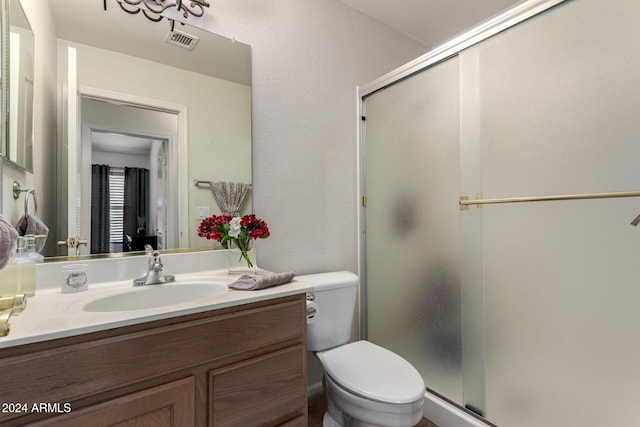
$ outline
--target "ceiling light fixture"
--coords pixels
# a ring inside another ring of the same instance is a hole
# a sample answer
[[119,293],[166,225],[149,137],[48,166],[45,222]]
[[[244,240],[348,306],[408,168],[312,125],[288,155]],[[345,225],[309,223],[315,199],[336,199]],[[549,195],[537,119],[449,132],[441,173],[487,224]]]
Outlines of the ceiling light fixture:
[[[116,0],[122,9],[129,14],[136,14],[141,11],[148,19],[154,22],[160,22],[164,16],[160,15],[167,9],[174,8],[179,12],[181,12],[184,18],[195,17],[202,17],[204,14],[204,8],[210,6],[207,0]],[[172,32],[174,27],[174,20],[170,18],[166,18],[170,21]],[[103,5],[105,12],[107,9],[107,0],[103,0]]]
[[180,12],[182,12],[183,18],[189,18],[190,16],[198,17],[202,17],[204,13],[204,8],[210,6],[207,0],[185,0],[187,1],[179,0],[119,0],[121,4],[125,3],[132,6],[144,5],[145,8],[154,13],[159,15],[164,11],[170,8],[174,8]]

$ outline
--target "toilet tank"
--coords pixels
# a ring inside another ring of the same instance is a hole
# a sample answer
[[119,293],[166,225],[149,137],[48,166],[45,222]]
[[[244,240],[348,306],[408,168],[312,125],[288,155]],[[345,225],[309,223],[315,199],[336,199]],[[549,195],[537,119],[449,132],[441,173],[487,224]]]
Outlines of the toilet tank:
[[318,306],[318,313],[307,325],[307,343],[309,351],[323,351],[347,343],[351,337],[351,330],[355,312],[358,280],[358,276],[350,272],[331,272],[297,276],[296,281],[313,287],[314,301]]

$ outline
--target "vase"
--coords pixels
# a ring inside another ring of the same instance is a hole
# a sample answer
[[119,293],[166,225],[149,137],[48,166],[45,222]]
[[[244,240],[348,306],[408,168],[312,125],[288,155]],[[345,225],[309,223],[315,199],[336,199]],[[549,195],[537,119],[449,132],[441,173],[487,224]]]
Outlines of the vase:
[[228,240],[228,272],[230,275],[251,274],[256,274],[257,265],[256,262],[256,253],[253,240],[249,240],[246,245],[245,252],[238,245],[237,241],[233,240]]

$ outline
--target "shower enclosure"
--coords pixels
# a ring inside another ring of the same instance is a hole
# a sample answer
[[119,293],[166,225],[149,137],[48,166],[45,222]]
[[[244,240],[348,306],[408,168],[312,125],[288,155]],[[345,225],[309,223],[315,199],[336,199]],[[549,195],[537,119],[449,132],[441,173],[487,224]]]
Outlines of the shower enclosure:
[[632,0],[536,1],[529,1],[360,90],[362,101],[361,151],[362,191],[366,198],[362,224],[363,328],[367,338],[402,355],[421,371],[429,390],[477,413],[499,426],[518,426],[640,425],[640,344],[636,338],[640,329],[640,230],[630,224],[640,212],[640,1]]

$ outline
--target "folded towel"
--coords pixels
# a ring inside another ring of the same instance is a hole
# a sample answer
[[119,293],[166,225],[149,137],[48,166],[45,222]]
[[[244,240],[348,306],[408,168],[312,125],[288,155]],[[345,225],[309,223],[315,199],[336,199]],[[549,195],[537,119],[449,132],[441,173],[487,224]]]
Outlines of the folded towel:
[[234,282],[228,285],[229,289],[246,290],[257,290],[279,285],[290,282],[295,276],[295,272],[287,272],[283,273],[270,273],[253,275],[245,274],[241,276]]
[[17,230],[8,222],[4,218],[1,214],[0,216],[0,269],[4,268],[16,250],[16,245],[18,234]]
[[42,250],[46,242],[49,230],[48,226],[41,221],[37,216],[33,216],[27,213],[20,218],[17,224],[16,229],[21,236],[32,234],[36,236],[35,241],[35,248],[38,253]]

